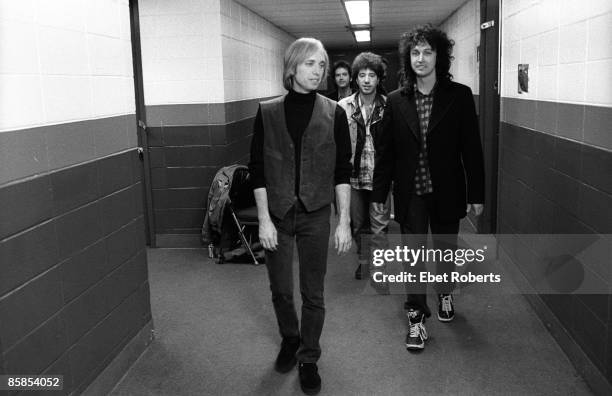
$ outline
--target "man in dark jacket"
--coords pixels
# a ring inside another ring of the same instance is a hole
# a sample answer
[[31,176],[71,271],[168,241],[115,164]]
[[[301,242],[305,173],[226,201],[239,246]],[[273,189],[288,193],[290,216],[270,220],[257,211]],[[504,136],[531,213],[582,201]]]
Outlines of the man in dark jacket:
[[[403,239],[409,248],[417,249],[426,244],[426,236],[431,226],[435,249],[456,248],[460,220],[469,210],[480,216],[483,210],[484,194],[484,163],[473,96],[469,87],[453,82],[449,72],[454,42],[441,31],[427,24],[403,35],[400,41],[400,55],[405,75],[404,86],[389,94],[383,120],[383,132],[380,147],[376,152],[376,162],[372,197],[373,205],[381,207],[386,198],[391,182],[394,181],[395,218],[400,224],[402,234],[411,236]],[[409,321],[409,329],[406,341],[407,349],[423,349],[427,334],[423,320],[431,315],[426,300],[426,283],[408,286],[405,307]],[[452,294],[453,283],[434,284],[439,298],[438,317],[441,322],[449,322],[455,317]],[[453,269],[454,263],[437,262],[437,273],[448,273]],[[422,271],[431,271],[420,261],[410,270],[418,275]]]

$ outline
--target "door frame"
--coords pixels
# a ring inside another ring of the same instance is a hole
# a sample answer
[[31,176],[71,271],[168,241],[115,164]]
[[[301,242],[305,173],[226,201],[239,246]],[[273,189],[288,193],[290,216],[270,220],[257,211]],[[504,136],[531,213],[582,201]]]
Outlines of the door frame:
[[[480,0],[480,12],[479,83],[479,121],[485,166],[485,201],[484,212],[477,220],[477,229],[479,233],[497,233],[498,162],[500,117],[500,93],[501,77],[500,73],[501,7],[500,0]],[[483,27],[483,23],[493,21],[493,25],[489,27]]]
[[142,165],[141,169],[143,192],[143,206],[145,209],[145,216],[146,242],[149,247],[156,247],[155,223],[153,209],[153,200],[149,151],[146,121],[146,109],[144,97],[144,89],[142,67],[141,44],[140,39],[139,16],[138,0],[129,0],[132,58],[134,81],[134,86],[136,106],[137,131],[138,135],[138,154]]

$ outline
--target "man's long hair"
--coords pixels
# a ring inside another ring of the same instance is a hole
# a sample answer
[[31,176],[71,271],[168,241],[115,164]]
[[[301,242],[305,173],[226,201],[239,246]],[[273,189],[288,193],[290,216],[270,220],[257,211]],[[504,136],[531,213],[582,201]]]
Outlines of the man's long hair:
[[421,43],[428,43],[436,53],[436,60],[435,71],[438,82],[444,83],[450,81],[453,77],[449,70],[453,59],[452,52],[455,43],[441,30],[435,28],[430,24],[417,27],[409,32],[402,34],[399,43],[399,53],[401,68],[403,72],[403,81],[402,86],[404,93],[412,93],[414,85],[416,81],[416,75],[411,66],[410,55],[411,50],[417,45]]
[[329,60],[328,55],[321,41],[313,38],[299,38],[292,43],[286,50],[284,56],[283,81],[283,85],[288,92],[293,88],[293,80],[297,70],[297,66],[302,63],[313,54],[319,51],[322,53],[325,63],[325,68],[321,77],[321,81],[325,80],[329,66]]

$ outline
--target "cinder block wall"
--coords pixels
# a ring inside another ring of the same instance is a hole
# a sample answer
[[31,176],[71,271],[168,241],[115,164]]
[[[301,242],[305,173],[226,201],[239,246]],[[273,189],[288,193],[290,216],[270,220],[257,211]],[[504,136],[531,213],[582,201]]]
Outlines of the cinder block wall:
[[[445,20],[439,26],[455,43],[453,50],[454,59],[451,65],[450,71],[453,76],[455,81],[470,87],[475,98],[478,98],[479,90],[479,67],[477,49],[480,44],[480,1],[474,0],[469,0],[454,12]],[[476,102],[478,106],[478,99]]]
[[[612,4],[608,1],[542,1],[536,2],[502,1],[502,91],[500,140],[498,232],[505,234],[586,234],[599,235],[612,233],[612,115],[612,47],[608,38],[612,35]],[[612,383],[612,297],[608,294],[580,295],[573,294],[541,295],[542,299],[605,377]],[[538,264],[533,246],[522,242],[515,246],[504,246],[529,282],[545,274]],[[597,284],[599,290],[610,290],[612,279],[609,265],[597,266],[592,260],[583,260],[585,277]],[[517,69],[519,63],[529,64],[529,93],[518,94]]]
[[291,36],[233,0],[182,0],[173,2],[141,2],[140,17],[143,48],[143,68],[151,160],[155,227],[158,246],[173,246],[177,243],[198,244],[197,235],[200,231],[207,192],[215,172],[222,166],[247,162],[253,122],[259,101],[285,93],[281,83],[282,59],[285,48],[294,40]]
[[31,2],[13,0],[0,2],[0,177],[0,372],[10,374],[64,374],[64,394],[77,393],[85,388],[151,320],[144,237],[141,168],[135,149],[137,144],[128,1],[66,2]]

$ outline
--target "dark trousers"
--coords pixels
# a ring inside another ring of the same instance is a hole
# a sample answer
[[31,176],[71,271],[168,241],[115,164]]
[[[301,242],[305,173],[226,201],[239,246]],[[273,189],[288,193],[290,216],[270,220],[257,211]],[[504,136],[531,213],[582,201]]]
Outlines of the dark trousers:
[[[327,258],[330,229],[330,205],[308,213],[301,202],[297,202],[282,219],[271,217],[277,230],[278,246],[276,251],[266,251],[266,261],[272,294],[272,299],[281,336],[285,338],[300,338],[300,346],[296,356],[300,362],[316,362],[322,353],[319,342],[325,317],[324,296],[324,280],[327,264]],[[297,244],[299,267],[299,284],[302,301],[300,327],[294,303],[293,260],[294,244]]]
[[371,206],[371,190],[351,188],[350,213],[351,229],[352,236],[357,248],[358,259],[362,262],[371,262],[371,249],[386,249],[388,244],[387,236],[390,219],[390,196],[388,197],[383,209],[380,213]]
[[[459,229],[459,220],[448,223],[442,223],[437,220],[433,198],[432,194],[419,195],[413,194],[409,206],[409,215],[407,221],[401,224],[400,227],[404,244],[413,249],[419,249],[423,246],[427,247],[427,235],[430,227],[432,235],[434,249],[455,249],[457,244],[457,236]],[[427,304],[427,283],[407,283],[405,309],[417,309],[430,317],[431,312]],[[437,262],[435,266],[435,273],[431,267],[431,263],[426,263],[419,261],[413,267],[405,266],[407,272],[415,273],[418,280],[420,272],[428,271],[437,274],[450,273],[454,268],[454,263]],[[436,283],[434,287],[437,293],[442,293],[446,294],[452,292],[454,285],[450,283]]]

